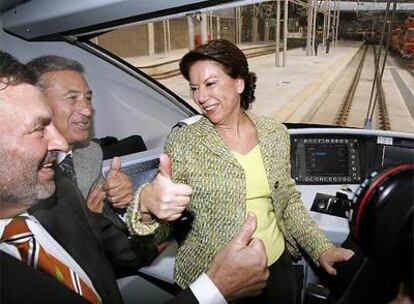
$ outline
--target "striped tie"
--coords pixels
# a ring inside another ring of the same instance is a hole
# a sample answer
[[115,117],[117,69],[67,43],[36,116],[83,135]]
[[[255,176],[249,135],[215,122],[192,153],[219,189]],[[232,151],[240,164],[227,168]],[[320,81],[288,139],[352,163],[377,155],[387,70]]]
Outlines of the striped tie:
[[27,225],[26,221],[24,217],[16,217],[11,220],[9,224],[5,228],[0,241],[15,246],[19,251],[22,262],[34,268],[49,274],[51,276],[78,294],[82,296],[92,303],[101,303],[100,297],[72,270],[66,265],[51,255],[48,254],[39,243],[35,240],[34,236]]
[[61,171],[62,170],[64,176],[66,177],[72,181],[76,184],[77,182],[76,175],[75,173],[73,160],[71,154],[67,154],[63,160],[59,163],[59,167]]

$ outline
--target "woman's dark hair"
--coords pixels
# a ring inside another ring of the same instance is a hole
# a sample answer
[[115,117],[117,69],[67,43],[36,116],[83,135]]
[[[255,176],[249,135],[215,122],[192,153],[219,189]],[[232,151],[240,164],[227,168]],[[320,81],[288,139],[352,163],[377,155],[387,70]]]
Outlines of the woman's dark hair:
[[253,72],[249,72],[247,60],[242,51],[234,44],[229,41],[222,39],[213,40],[194,49],[187,53],[180,61],[180,70],[183,76],[189,81],[189,72],[190,68],[195,62],[203,60],[212,60],[222,64],[224,72],[234,79],[239,78],[243,79],[245,83],[245,88],[241,95],[241,106],[244,110],[248,109],[250,104],[255,100],[254,94],[256,86],[256,76]]

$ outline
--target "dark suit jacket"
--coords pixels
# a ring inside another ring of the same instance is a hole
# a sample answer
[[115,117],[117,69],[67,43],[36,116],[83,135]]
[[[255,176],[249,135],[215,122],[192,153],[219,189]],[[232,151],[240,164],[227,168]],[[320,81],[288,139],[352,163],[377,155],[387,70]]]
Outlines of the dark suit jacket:
[[55,279],[44,273],[38,271],[1,251],[0,252],[0,267],[1,271],[0,282],[0,303],[15,304],[25,303],[32,304],[63,303],[84,304],[89,303],[86,299],[73,292]]
[[[38,271],[1,251],[0,252],[0,303],[15,304],[19,304],[23,303],[30,304],[66,303],[75,304],[86,304],[90,302],[70,290],[53,278],[42,272]],[[186,289],[176,297],[166,303],[173,304],[194,304],[198,302],[190,290]],[[139,298],[136,303],[140,303]]]
[[[99,146],[95,142],[91,142],[85,147],[75,149],[73,155],[74,166],[78,184],[76,185],[71,182],[56,186],[57,190],[58,203],[68,207],[77,204],[76,209],[83,212],[95,236],[100,243],[115,272],[117,278],[129,275],[135,275],[138,269],[149,264],[158,254],[158,250],[153,241],[147,237],[134,236],[130,236],[126,224],[117,216],[109,205],[105,204],[107,213],[103,215],[89,210],[85,199],[90,189],[94,185],[94,181],[103,180],[101,173],[102,159],[102,152]],[[58,178],[62,176],[60,169],[56,169],[56,177]],[[40,220],[43,224],[48,224],[48,220],[43,216]]]
[[96,238],[84,213],[79,203],[79,194],[71,181],[60,175],[57,169],[55,179],[57,192],[50,198],[42,201],[28,211],[36,217],[43,226],[54,238],[77,262],[90,278],[94,286],[104,303],[122,303],[122,299],[116,282],[116,278],[112,267],[103,250],[100,241]]
[[[157,252],[140,248],[139,242],[128,241],[126,235],[115,228],[112,223],[102,216],[90,212],[89,221],[81,205],[82,196],[72,182],[65,178],[57,170],[55,178],[57,192],[51,198],[43,200],[29,211],[77,262],[89,277],[104,303],[123,303],[116,281],[114,270],[135,272],[141,267],[149,263]],[[6,278],[14,277],[13,282],[22,281],[29,285],[32,280],[38,281],[32,286],[48,286],[52,295],[56,285],[56,295],[63,287],[59,284],[50,284],[50,277],[30,268],[18,261],[12,258],[16,263],[8,267],[1,267],[0,290],[4,290],[9,284]],[[182,292],[177,298],[168,303],[198,303],[189,289]],[[24,295],[23,290],[9,290],[5,295],[10,301],[15,297]],[[36,300],[47,304],[42,292],[34,294],[32,300],[37,304]],[[20,273],[16,269],[29,273],[21,277],[16,276],[13,272]],[[73,303],[68,301],[59,302],[57,298],[51,297],[53,303]],[[95,221],[94,229],[91,228],[90,221]],[[32,294],[29,289],[28,297]]]

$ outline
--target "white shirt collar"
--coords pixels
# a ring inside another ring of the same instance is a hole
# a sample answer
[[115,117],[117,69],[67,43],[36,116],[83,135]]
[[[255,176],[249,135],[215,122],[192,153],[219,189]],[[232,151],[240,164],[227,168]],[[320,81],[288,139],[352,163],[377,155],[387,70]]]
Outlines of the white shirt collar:
[[72,155],[73,157],[73,151],[71,150],[67,152],[65,152],[59,151],[57,155],[57,163],[60,164],[67,155]]
[[[0,238],[3,234],[3,230],[4,232],[5,226],[13,219],[11,218],[3,218],[5,219],[0,219]],[[38,222],[37,219],[36,219],[28,214],[29,213],[25,212],[15,216],[23,216],[27,217],[36,222]]]
[[7,219],[0,219],[0,238],[3,234],[3,232],[5,227],[9,222],[12,219],[8,218],[5,218]]

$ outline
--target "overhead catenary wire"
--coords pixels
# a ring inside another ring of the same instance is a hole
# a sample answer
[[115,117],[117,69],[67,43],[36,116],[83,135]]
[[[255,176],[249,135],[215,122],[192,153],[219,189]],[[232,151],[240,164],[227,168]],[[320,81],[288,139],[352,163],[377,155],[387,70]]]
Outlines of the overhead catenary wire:
[[[380,41],[379,44],[379,50],[378,55],[376,59],[375,66],[375,73],[373,83],[371,89],[370,97],[368,105],[364,123],[364,127],[369,129],[372,128],[372,120],[375,109],[379,95],[380,83],[382,82],[382,78],[388,52],[391,29],[394,18],[396,9],[396,4],[397,0],[394,0],[393,5],[393,10],[391,20],[389,23],[389,15],[391,0],[388,0],[387,3],[384,18],[384,23],[382,28]],[[381,75],[378,74],[379,70],[381,55],[382,46],[384,42],[385,35],[385,31],[387,27],[388,23],[387,38],[384,60],[382,66]],[[374,93],[375,91],[375,98],[373,101]]]
[[[382,63],[381,71],[378,81],[377,79],[378,84],[378,88],[379,88],[379,84],[381,84],[385,67],[386,62],[389,50],[389,44],[390,40],[391,30],[393,28],[396,9],[396,4],[397,0],[394,0],[392,13],[391,15],[391,19],[388,25],[387,33],[387,37],[385,50],[383,62]],[[386,121],[381,122],[383,129],[390,129],[390,123],[388,119],[388,116],[386,106],[384,102],[384,98],[382,95],[381,99],[383,103],[379,105],[382,116],[382,117],[386,118]],[[375,108],[377,103],[380,99],[379,90],[377,89],[375,97],[373,106],[369,117],[369,121],[372,122],[374,111]]]
[[371,89],[369,101],[365,118],[364,127],[370,129],[372,128],[372,121],[369,120],[370,115],[373,102],[374,91],[375,91],[377,85],[378,75],[378,68],[381,55],[381,46],[383,43],[386,25],[388,18],[388,16],[391,0],[388,0],[387,2],[384,19],[384,23],[381,32],[381,37],[379,43],[379,51],[378,55],[375,60],[375,71],[374,78]]

